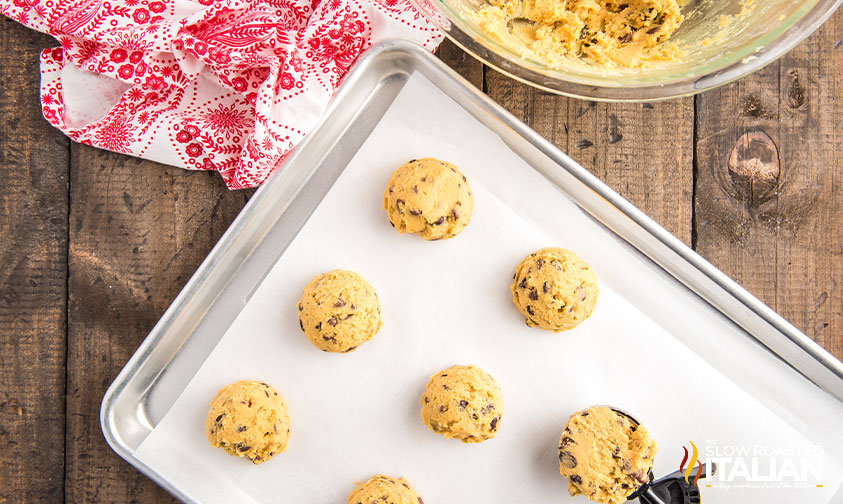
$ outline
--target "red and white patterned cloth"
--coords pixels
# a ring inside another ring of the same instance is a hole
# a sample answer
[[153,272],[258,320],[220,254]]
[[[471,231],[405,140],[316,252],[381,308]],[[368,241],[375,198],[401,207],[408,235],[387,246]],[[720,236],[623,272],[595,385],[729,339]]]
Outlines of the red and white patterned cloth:
[[392,38],[409,39],[433,51],[441,39],[440,32],[415,10],[409,0],[197,0],[0,0],[0,14],[55,37],[62,46],[41,51],[41,101],[44,118],[75,141],[188,169],[218,170],[229,188],[256,187],[319,120],[339,82],[363,50],[380,41]]

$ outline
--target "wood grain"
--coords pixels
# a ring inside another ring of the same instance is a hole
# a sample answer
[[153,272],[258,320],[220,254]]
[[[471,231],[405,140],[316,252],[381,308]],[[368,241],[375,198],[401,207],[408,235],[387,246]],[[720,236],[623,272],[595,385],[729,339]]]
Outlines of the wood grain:
[[650,104],[597,103],[553,95],[514,81],[491,69],[486,70],[486,86],[489,96],[554,144],[687,244],[691,243],[693,161],[693,98],[686,98]]
[[485,68],[482,63],[462,50],[447,39],[445,39],[440,45],[436,53],[440,59],[479,89],[483,89]]
[[68,140],[42,119],[39,101],[38,55],[41,48],[51,46],[52,39],[29,30],[5,18],[0,18],[0,107],[0,262],[0,502],[59,502],[63,500],[66,290]]
[[696,115],[697,132],[696,239],[699,252],[836,356],[843,357],[843,185],[843,133],[840,127],[843,116],[843,81],[839,78],[843,65],[843,11],[838,11],[821,29],[781,60],[738,82],[698,97]]
[[66,494],[68,501],[92,503],[129,502],[171,502],[168,495],[114,454],[103,439],[98,420],[101,400],[108,386],[246,202],[249,192],[228,191],[217,174],[186,171],[74,144],[72,149],[68,319],[67,452]]

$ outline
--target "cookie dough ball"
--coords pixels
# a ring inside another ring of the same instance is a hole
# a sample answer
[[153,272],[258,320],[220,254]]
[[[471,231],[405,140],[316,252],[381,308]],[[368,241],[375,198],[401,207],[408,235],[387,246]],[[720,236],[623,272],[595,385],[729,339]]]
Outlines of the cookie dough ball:
[[281,395],[273,388],[264,382],[244,380],[223,387],[212,400],[206,421],[206,436],[212,446],[221,448],[230,455],[244,457],[257,465],[286,450],[291,430],[287,405]]
[[503,414],[503,399],[500,387],[490,375],[478,367],[457,365],[444,370],[432,376],[421,400],[422,407],[421,414],[423,422],[430,429],[448,438],[455,438],[465,443],[478,443],[494,437],[499,428]]
[[590,316],[595,306],[599,291],[596,277],[588,265],[572,252],[565,249],[555,247],[542,249],[524,258],[516,268],[511,288],[514,303],[520,312],[525,316],[527,325],[557,332],[571,329]]
[[356,349],[361,344],[371,339],[381,328],[381,306],[374,289],[363,277],[353,271],[343,270],[334,270],[314,277],[305,288],[298,304],[300,328],[316,347],[324,351],[346,353]]
[[348,504],[369,504],[373,503],[384,504],[423,504],[423,500],[410,485],[407,481],[402,478],[397,479],[382,475],[377,475],[360,485],[351,492],[348,499]]
[[560,473],[568,479],[570,496],[582,494],[594,501],[606,504],[620,504],[643,483],[649,482],[648,474],[653,464],[653,458],[657,451],[656,443],[651,439],[645,427],[635,423],[628,417],[606,406],[592,406],[571,416],[564,429],[559,444]]
[[384,192],[384,207],[387,211],[390,222],[401,235],[407,232],[417,234],[426,240],[437,240],[451,238],[459,234],[469,222],[473,209],[473,196],[465,176],[452,164],[432,158],[423,158],[409,161],[396,170],[392,175]]

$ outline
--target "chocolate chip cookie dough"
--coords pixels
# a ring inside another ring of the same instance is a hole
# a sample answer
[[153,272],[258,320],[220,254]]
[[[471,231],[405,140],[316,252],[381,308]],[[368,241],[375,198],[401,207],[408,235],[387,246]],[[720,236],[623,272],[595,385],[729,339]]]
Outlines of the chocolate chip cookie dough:
[[566,62],[566,58],[578,58],[596,66],[607,68],[615,67],[632,68],[651,66],[655,62],[676,60],[681,54],[675,46],[665,43],[683,22],[679,1],[672,0],[488,0],[488,5],[467,14],[486,32],[526,57],[536,57],[552,67],[561,68]]
[[273,388],[266,383],[252,380],[244,380],[225,386],[219,391],[211,402],[206,421],[206,436],[212,446],[221,448],[231,455],[245,458],[257,465],[286,450],[291,430],[287,405],[281,395]]
[[452,164],[432,158],[424,158],[409,161],[396,170],[392,175],[384,192],[384,208],[393,227],[401,234],[408,233],[418,234],[426,240],[437,240],[451,238],[460,233],[469,222],[473,209],[473,196],[465,176]]
[[573,328],[591,315],[597,300],[599,290],[596,277],[587,264],[572,252],[561,248],[552,247],[539,250],[524,258],[516,268],[511,287],[514,303],[526,320],[527,325],[557,332]]
[[560,473],[568,479],[570,496],[582,494],[591,500],[605,504],[621,504],[642,484],[649,481],[648,474],[653,464],[653,458],[657,451],[656,443],[651,439],[645,427],[632,422],[627,416],[618,413],[606,406],[593,406],[572,415],[566,424],[559,443]]
[[465,443],[478,443],[494,437],[500,426],[503,413],[503,399],[500,387],[490,375],[478,367],[457,365],[446,369],[432,376],[421,400],[422,407],[421,414],[423,422],[430,429],[448,438],[455,438]]
[[423,504],[423,500],[407,481],[402,478],[392,478],[388,476],[381,475],[377,475],[360,485],[351,492],[348,499],[348,504]]
[[312,344],[323,351],[347,353],[354,350],[374,336],[381,327],[381,306],[374,289],[363,277],[353,271],[343,270],[334,270],[314,277],[305,287],[298,305],[300,327]]

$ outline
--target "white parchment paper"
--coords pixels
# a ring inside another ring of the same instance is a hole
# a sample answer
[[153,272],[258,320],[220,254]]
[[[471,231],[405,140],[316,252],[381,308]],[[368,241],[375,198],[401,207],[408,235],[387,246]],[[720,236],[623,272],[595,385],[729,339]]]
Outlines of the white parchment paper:
[[[822,445],[820,486],[798,489],[701,488],[705,502],[831,502],[841,483],[841,437],[832,429],[843,417],[841,406],[776,360],[683,289],[674,284],[589,217],[510,150],[498,137],[418,74],[409,82],[292,244],[288,248],[167,415],[134,454],[194,500],[203,502],[344,503],[354,484],[378,472],[408,478],[429,504],[587,502],[583,497],[569,498],[566,480],[559,475],[556,446],[564,421],[575,411],[594,404],[610,404],[629,411],[645,423],[661,448],[654,465],[657,477],[677,470],[688,441],[695,441],[704,460],[706,446],[795,447]],[[477,199],[470,225],[456,239],[432,243],[393,231],[382,208],[382,191],[392,171],[408,159],[434,156],[457,164],[467,176]],[[554,245],[572,249],[593,266],[600,283],[600,297],[593,316],[571,332],[556,334],[528,328],[510,301],[509,285],[515,265],[532,250]],[[208,403],[221,386],[240,379],[262,379],[277,388],[289,403],[293,431],[288,451],[257,467],[212,448],[205,439],[204,424]],[[354,269],[368,279],[377,290],[383,306],[383,328],[374,339],[350,354],[327,354],[315,349],[299,330],[295,305],[304,286],[314,275],[336,268]],[[467,446],[430,432],[420,421],[419,400],[429,376],[449,365],[476,363],[493,375],[502,387],[506,409],[496,439]]]

